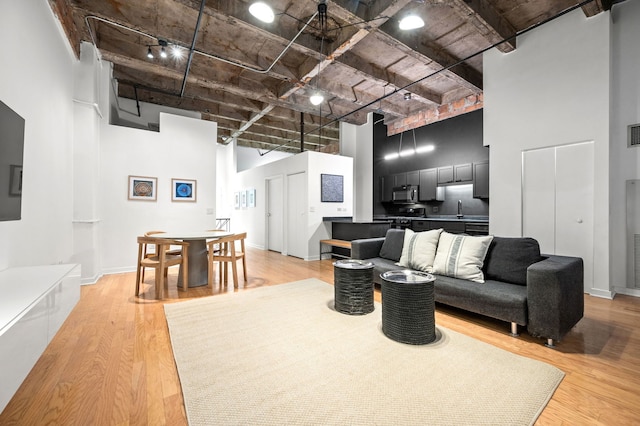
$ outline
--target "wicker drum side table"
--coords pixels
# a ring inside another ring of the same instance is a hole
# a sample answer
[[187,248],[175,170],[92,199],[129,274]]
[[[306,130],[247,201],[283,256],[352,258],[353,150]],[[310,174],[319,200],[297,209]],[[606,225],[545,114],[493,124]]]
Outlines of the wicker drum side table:
[[381,273],[382,283],[381,289],[382,299],[382,330],[385,335],[393,340],[403,343],[418,345],[430,343],[436,339],[435,325],[434,276],[430,274],[408,270],[397,270]]
[[374,310],[373,293],[374,293],[373,274],[374,263],[357,260],[347,259],[334,262],[334,304],[335,308],[338,312],[350,315],[361,315],[370,313]]

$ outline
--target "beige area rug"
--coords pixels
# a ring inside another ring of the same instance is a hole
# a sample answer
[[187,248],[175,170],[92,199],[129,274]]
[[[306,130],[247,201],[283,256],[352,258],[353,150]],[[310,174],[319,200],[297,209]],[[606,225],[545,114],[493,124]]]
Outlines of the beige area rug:
[[333,286],[314,278],[291,283],[164,305],[190,425],[533,425],[565,374],[551,365],[516,355],[438,326],[438,339],[432,344],[420,346],[407,345],[390,340],[381,332],[381,306],[376,303],[375,312],[362,316],[349,316],[333,311]]

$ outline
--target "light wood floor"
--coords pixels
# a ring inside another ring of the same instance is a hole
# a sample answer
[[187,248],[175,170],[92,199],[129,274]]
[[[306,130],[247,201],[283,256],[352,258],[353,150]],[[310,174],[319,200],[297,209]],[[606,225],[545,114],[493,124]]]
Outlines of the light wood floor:
[[[0,417],[0,425],[36,425],[53,424],[76,425],[185,425],[186,421],[180,387],[163,311],[163,303],[172,303],[183,300],[272,285],[313,277],[333,283],[332,260],[307,262],[268,251],[248,249],[249,281],[236,290],[231,285],[226,288],[197,288],[184,292],[176,290],[177,272],[170,273],[168,297],[162,302],[153,300],[153,272],[147,275],[141,298],[134,298],[135,273],[104,276],[96,285],[82,287],[81,300]],[[438,305],[436,315],[438,325],[472,336],[506,350],[555,365],[565,372],[566,376],[536,424],[541,425],[625,425],[640,424],[640,299],[619,295],[614,301],[585,296],[586,315],[554,350],[544,347],[541,340],[533,339],[524,332],[517,338],[508,336],[509,324]]]

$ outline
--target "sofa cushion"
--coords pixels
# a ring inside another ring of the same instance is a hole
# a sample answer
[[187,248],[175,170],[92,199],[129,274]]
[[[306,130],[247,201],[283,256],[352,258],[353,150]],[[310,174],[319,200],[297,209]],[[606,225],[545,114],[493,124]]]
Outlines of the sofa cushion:
[[522,285],[526,285],[527,277],[527,268],[532,264],[543,260],[538,242],[532,238],[517,238],[495,237],[491,243],[488,250],[485,262],[485,274],[487,279],[489,279]]
[[480,283],[484,283],[484,275],[482,269],[484,260],[493,237],[491,236],[469,236],[442,232],[438,243],[437,250],[433,266],[433,272],[437,274],[469,280]]
[[435,301],[480,314],[489,316],[503,321],[514,322],[521,325],[526,325],[528,316],[527,287],[487,279],[483,285],[474,285],[464,280],[439,275],[435,275]]
[[442,229],[438,229],[421,232],[417,232],[407,229],[404,236],[404,241],[401,258],[398,265],[405,267],[429,273],[433,271],[433,264],[435,257],[439,239]]
[[398,262],[402,255],[405,231],[404,229],[391,228],[387,230],[384,242],[380,250],[380,257]]

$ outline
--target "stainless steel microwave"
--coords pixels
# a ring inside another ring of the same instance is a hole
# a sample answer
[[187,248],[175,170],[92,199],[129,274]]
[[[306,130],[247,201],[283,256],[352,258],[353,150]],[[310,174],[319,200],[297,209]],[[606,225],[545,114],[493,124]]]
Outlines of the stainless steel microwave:
[[394,187],[393,189],[393,193],[392,202],[400,204],[410,204],[418,202],[418,185],[402,185],[404,186]]

